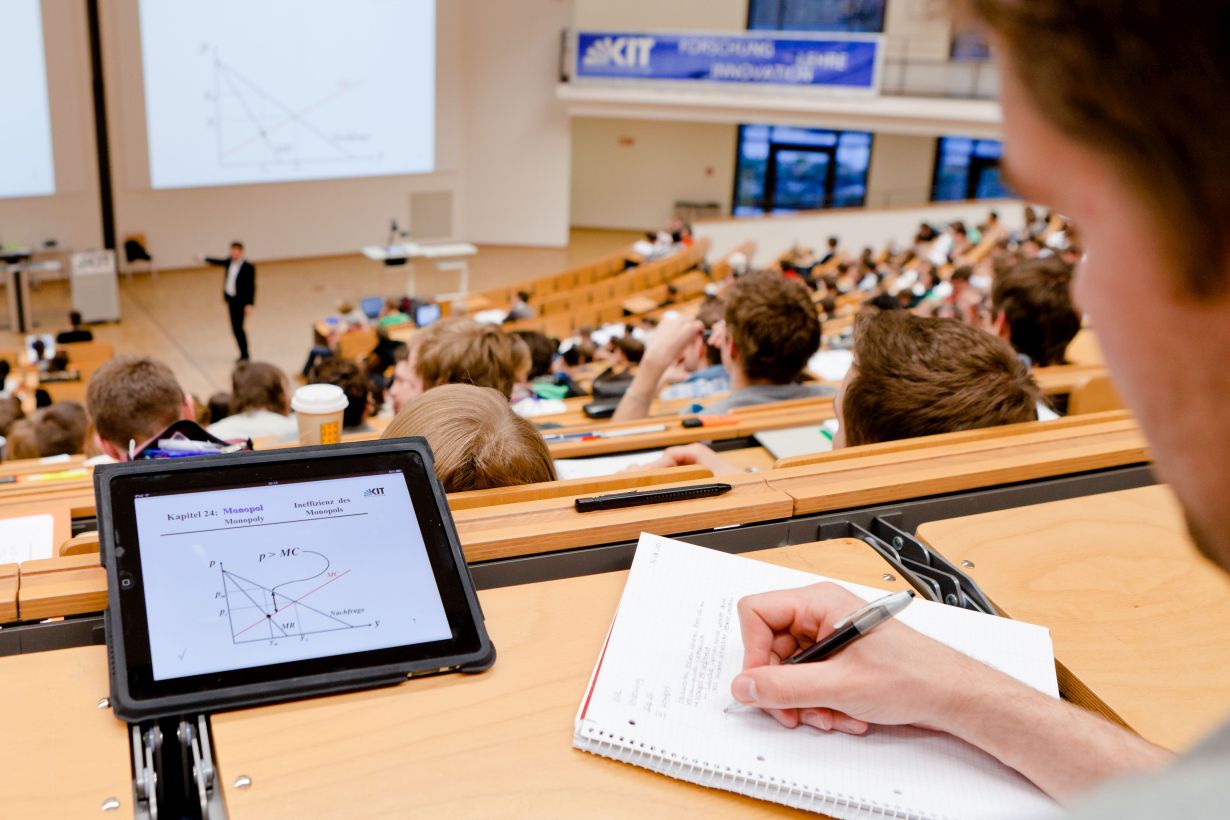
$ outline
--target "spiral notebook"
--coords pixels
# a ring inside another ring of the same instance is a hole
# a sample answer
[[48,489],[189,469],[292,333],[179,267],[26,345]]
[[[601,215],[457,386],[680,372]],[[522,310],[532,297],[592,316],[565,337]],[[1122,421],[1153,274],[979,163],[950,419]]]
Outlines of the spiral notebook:
[[[576,718],[573,745],[579,749],[639,766],[675,778],[842,818],[1032,818],[1056,815],[1059,807],[1019,774],[974,747],[946,734],[909,727],[874,727],[864,736],[826,733],[804,726],[790,731],[755,709],[725,715],[731,681],[741,668],[742,648],[735,602],[744,595],[811,584],[830,579],[643,533],[620,604]],[[903,622],[1054,697],[1059,697],[1049,632],[1042,627],[917,600],[899,616]],[[872,600],[884,591],[837,581],[861,597]]]

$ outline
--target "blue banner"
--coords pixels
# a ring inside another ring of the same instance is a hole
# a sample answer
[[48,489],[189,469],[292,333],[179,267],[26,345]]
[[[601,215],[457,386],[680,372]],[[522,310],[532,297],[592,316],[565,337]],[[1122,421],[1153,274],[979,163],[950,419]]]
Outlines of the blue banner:
[[805,37],[794,34],[760,33],[744,35],[705,35],[596,32],[578,32],[574,77],[582,79],[611,79],[683,81],[779,85],[836,88],[873,91],[878,89],[878,63],[880,43],[879,37]]

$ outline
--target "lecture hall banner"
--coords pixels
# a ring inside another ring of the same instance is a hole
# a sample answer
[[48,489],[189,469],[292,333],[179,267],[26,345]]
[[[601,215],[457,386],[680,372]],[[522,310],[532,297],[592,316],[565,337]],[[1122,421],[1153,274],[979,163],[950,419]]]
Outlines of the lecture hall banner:
[[583,79],[727,83],[835,89],[873,93],[878,90],[881,39],[874,35],[828,35],[812,37],[797,34],[751,33],[744,35],[707,35],[581,31],[577,35],[575,78]]

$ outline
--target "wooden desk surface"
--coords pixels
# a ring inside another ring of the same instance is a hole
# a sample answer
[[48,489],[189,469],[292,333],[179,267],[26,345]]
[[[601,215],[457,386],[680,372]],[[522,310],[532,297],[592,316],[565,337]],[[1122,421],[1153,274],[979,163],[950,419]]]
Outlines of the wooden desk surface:
[[[950,560],[974,562],[968,573],[1007,615],[1050,627],[1061,669],[1061,687],[1072,700],[1127,724],[1148,739],[1173,749],[1185,749],[1230,713],[1230,647],[1223,628],[1209,628],[1230,621],[1230,580],[1198,555],[1187,536],[1181,510],[1167,487],[1154,486],[929,523],[919,527],[919,536]],[[1084,686],[1065,686],[1064,668]]]
[[762,474],[771,486],[794,497],[796,515],[881,503],[1099,469],[1149,462],[1147,443],[1133,421],[1125,420],[1056,431],[1041,429],[1035,433],[963,441],[958,444],[846,457],[844,455],[806,466],[778,469]]
[[[295,817],[403,817],[408,815],[466,817],[594,817],[637,816],[772,817],[796,814],[791,809],[689,784],[572,749],[573,719],[621,594],[626,571],[480,592],[487,624],[501,657],[490,671],[471,677],[454,675],[413,681],[391,688],[216,715],[211,719],[219,770],[232,820]],[[775,562],[882,587],[885,564],[863,543],[851,540],[777,549],[756,555]],[[252,787],[241,791],[231,786],[239,775],[251,777]]]
[[676,446],[695,442],[714,441],[748,437],[757,432],[822,423],[835,417],[831,397],[792,400],[759,407],[740,408],[732,414],[739,423],[718,426],[686,428],[682,425],[683,417],[656,417],[629,422],[611,423],[593,429],[582,424],[578,430],[567,428],[545,431],[547,436],[594,429],[609,431],[650,426],[665,426],[663,431],[593,440],[547,441],[553,458],[577,458]]
[[[105,818],[133,816],[131,766],[126,724],[116,719],[109,708],[99,709],[96,703],[108,694],[106,648],[93,646],[0,658],[0,708],[3,712],[0,748],[0,816],[18,818]],[[117,798],[121,803],[118,811],[103,813],[100,808],[107,798]]]
[[[635,539],[641,531],[670,535],[726,526],[790,518],[794,504],[786,493],[770,488],[759,475],[742,474],[722,477],[721,482],[732,484],[733,490],[720,496],[637,507],[577,513],[572,497],[553,498],[454,511],[454,519],[467,561],[472,562],[553,551]],[[662,488],[712,482],[713,478],[657,485]]]

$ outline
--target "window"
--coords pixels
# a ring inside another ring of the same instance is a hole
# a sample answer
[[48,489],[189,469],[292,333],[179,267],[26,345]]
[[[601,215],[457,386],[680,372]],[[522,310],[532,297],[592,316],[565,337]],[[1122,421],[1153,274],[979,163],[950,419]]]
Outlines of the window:
[[748,30],[757,30],[856,32],[882,32],[884,27],[885,0],[749,0]]
[[950,53],[951,59],[955,61],[986,61],[991,59],[990,48],[985,36],[981,32],[971,30],[956,33],[952,39]]
[[738,216],[790,212],[835,207],[854,207],[864,205],[872,136],[866,132],[842,132],[829,130],[753,124],[740,126],[737,155],[733,214]]
[[956,201],[961,200],[1012,197],[1017,196],[1002,182],[1000,166],[1003,145],[998,141],[957,136],[940,137],[937,142],[936,161],[932,187],[932,201]]

